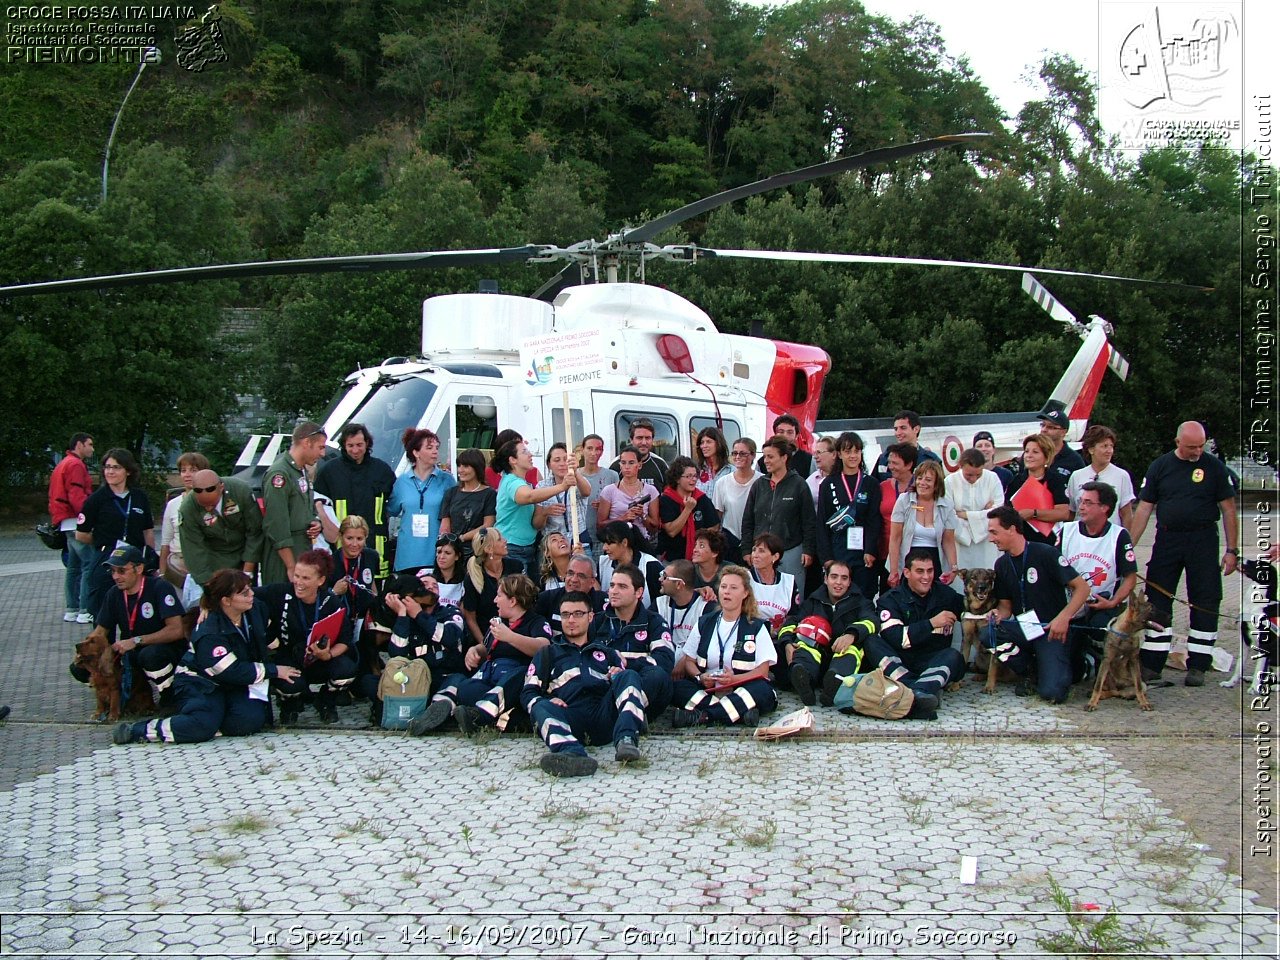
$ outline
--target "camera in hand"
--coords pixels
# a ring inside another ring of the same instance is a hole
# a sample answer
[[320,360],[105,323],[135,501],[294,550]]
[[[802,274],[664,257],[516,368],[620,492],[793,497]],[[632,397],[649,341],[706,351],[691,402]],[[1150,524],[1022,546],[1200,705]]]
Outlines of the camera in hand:
[[323,650],[329,648],[329,640],[327,636],[322,636],[316,641],[314,645],[316,649]]
[[646,494],[630,501],[630,507],[633,508],[645,505],[652,499],[652,494]]

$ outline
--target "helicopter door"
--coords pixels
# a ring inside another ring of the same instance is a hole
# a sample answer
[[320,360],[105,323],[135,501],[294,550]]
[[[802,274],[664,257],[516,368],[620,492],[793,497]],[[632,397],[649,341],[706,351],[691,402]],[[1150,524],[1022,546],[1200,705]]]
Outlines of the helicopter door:
[[[542,404],[542,442],[536,445],[525,438],[535,458],[535,465],[541,473],[545,473],[543,461],[552,443],[565,442],[565,420],[561,394],[543,396]],[[570,425],[574,447],[580,445],[585,434],[594,431],[588,427],[587,412],[582,408],[580,400],[571,395],[569,411],[570,415]]]
[[454,384],[445,389],[438,424],[423,424],[439,434],[441,449],[441,466],[452,471],[456,465],[458,452],[473,448],[480,449],[487,462],[491,456],[499,422],[506,420],[507,392],[505,386]]

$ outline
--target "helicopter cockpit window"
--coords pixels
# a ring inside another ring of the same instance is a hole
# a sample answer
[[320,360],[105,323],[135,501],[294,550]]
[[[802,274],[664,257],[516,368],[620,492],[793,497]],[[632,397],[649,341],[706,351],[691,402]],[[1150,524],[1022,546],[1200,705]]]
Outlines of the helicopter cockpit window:
[[699,433],[705,428],[719,426],[725,438],[727,444],[731,446],[742,435],[740,426],[733,420],[725,418],[720,426],[713,417],[696,416],[690,418],[689,424],[690,446],[691,451],[696,445],[696,439]]
[[[575,439],[575,444],[581,443],[585,432],[584,427],[584,415],[581,409],[571,407],[569,411],[572,433]],[[552,411],[551,417],[553,442],[564,442],[564,417],[563,408],[559,408]]]
[[474,448],[485,450],[491,449],[498,430],[497,423],[497,404],[493,397],[478,395],[461,395],[455,405],[455,418],[459,450]]
[[668,462],[679,454],[678,441],[678,424],[674,417],[668,415],[637,411],[619,411],[615,418],[615,451],[629,442],[631,421],[644,418],[650,420],[654,426],[654,443],[652,452]]
[[393,463],[405,429],[418,426],[436,390],[435,383],[418,377],[412,376],[396,381],[391,381],[378,385],[370,396],[349,419],[363,423],[373,435],[378,455]]

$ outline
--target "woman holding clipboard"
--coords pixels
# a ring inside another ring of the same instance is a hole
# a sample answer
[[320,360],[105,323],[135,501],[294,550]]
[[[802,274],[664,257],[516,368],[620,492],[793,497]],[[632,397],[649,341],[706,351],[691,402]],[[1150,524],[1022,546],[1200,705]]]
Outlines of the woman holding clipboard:
[[309,550],[295,562],[291,583],[277,583],[258,588],[255,595],[266,604],[268,646],[276,663],[296,667],[301,674],[290,680],[276,680],[276,689],[280,704],[280,723],[295,723],[307,698],[310,685],[320,684],[322,689],[309,696],[321,720],[327,723],[336,722],[335,693],[349,689],[358,670],[351,641],[352,626],[345,601],[325,586],[333,564],[332,555],[325,550]]

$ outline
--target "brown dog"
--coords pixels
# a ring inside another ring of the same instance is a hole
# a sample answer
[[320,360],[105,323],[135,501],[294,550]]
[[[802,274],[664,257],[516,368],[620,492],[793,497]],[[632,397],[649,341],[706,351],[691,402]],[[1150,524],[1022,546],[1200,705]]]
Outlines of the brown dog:
[[1147,698],[1141,675],[1139,653],[1144,632],[1147,627],[1152,607],[1142,592],[1136,591],[1130,597],[1125,611],[1108,625],[1103,660],[1097,676],[1091,698],[1085,709],[1094,712],[1101,700],[1113,697],[1136,699],[1142,710],[1149,711],[1153,709]]
[[[963,579],[965,587],[964,598],[965,617],[962,621],[962,655],[967,669],[988,673],[988,681],[983,691],[990,694],[995,688],[995,677],[991,662],[999,662],[986,656],[987,652],[980,639],[983,631],[987,629],[986,617],[997,606],[994,594],[995,577],[992,569],[957,569],[956,574]],[[960,687],[960,683],[955,683],[952,688]]]
[[[114,651],[103,630],[96,629],[76,646],[76,656],[72,664],[87,671],[97,699],[97,706],[94,718],[97,722],[119,720],[122,712],[121,667],[121,656]],[[152,710],[154,703],[150,684],[141,670],[135,670],[130,698],[124,708],[129,714],[143,714]]]

